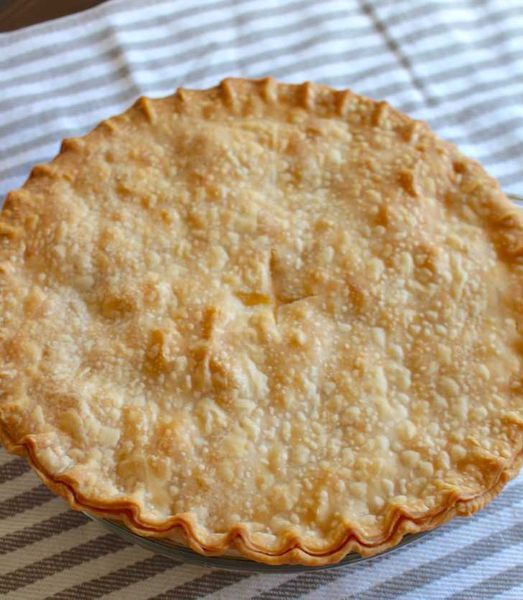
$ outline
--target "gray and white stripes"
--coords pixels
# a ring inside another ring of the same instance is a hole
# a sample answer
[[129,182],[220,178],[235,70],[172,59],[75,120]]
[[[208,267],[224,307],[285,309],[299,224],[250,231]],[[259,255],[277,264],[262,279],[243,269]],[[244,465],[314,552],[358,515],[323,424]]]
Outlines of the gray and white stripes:
[[[523,194],[523,1],[425,0],[203,0],[196,2],[185,0],[112,0],[90,11],[0,37],[0,197],[23,182],[32,164],[49,159],[57,152],[61,138],[86,132],[102,119],[125,108],[140,94],[159,96],[171,93],[178,86],[209,87],[228,75],[271,76],[288,81],[315,80],[388,100],[395,106],[427,121],[444,137],[457,142],[465,152],[481,160],[509,192]],[[38,481],[21,460],[0,453],[0,596],[7,598],[122,598],[124,593],[131,598],[359,598],[523,598],[523,478],[513,483],[498,500],[476,517],[446,526],[410,548],[345,569],[296,575],[263,576],[203,569],[152,555],[115,537],[79,513],[73,513]]]

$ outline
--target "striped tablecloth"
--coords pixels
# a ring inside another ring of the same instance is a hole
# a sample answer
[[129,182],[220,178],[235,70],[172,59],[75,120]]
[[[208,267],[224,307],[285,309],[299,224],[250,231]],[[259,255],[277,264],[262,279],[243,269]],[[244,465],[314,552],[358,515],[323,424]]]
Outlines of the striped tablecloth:
[[[0,35],[0,196],[22,183],[31,165],[54,156],[63,137],[83,133],[102,119],[127,107],[139,94],[167,95],[180,85],[207,88],[227,75],[258,76],[271,75],[286,81],[316,80],[384,99],[415,117],[426,119],[444,137],[457,142],[465,152],[481,160],[510,193],[523,193],[523,3],[518,0],[377,1],[291,0],[147,0],[112,0],[90,11],[20,31]],[[512,483],[498,500],[472,519],[456,521],[436,531],[414,546],[349,568],[296,575],[257,575],[205,569],[178,563],[125,543],[79,513],[74,513],[43,487],[20,459],[13,459],[0,450],[0,597],[4,598],[159,598],[225,598],[238,599],[345,598],[369,599],[412,598],[523,598],[523,477]]]

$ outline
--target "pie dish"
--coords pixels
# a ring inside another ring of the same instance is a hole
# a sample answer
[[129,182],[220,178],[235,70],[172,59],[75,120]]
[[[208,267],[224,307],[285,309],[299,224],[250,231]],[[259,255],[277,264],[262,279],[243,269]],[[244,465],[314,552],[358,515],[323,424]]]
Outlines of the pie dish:
[[[308,572],[312,569],[316,572],[347,567],[360,563],[372,560],[375,556],[363,556],[355,552],[349,553],[338,562],[312,567],[302,564],[273,564],[250,560],[237,553],[227,552],[222,555],[214,555],[210,556],[192,551],[185,543],[177,542],[165,537],[148,537],[136,534],[119,521],[100,518],[88,513],[84,513],[92,520],[105,530],[134,545],[176,561],[191,564],[210,569],[219,569],[237,572],[247,572],[261,574],[279,575],[284,574],[297,574]],[[412,551],[412,547],[420,542],[426,537],[431,535],[431,531],[423,531],[416,534],[406,534],[397,545],[384,551],[380,556],[390,558],[390,554],[410,546],[409,550]]]
[[397,545],[405,534],[429,530],[455,516],[472,514],[496,496],[521,467],[523,442],[521,317],[523,273],[523,223],[521,215],[481,166],[388,104],[319,85],[229,79],[203,92],[179,89],[173,96],[156,100],[142,98],[129,110],[104,122],[83,138],[64,140],[60,154],[49,164],[36,166],[23,187],[8,194],[0,221],[1,335],[0,436],[7,450],[26,456],[43,481],[77,509],[121,522],[141,536],[181,538],[193,549],[208,556],[233,552],[269,564],[327,565],[353,552],[369,556]]

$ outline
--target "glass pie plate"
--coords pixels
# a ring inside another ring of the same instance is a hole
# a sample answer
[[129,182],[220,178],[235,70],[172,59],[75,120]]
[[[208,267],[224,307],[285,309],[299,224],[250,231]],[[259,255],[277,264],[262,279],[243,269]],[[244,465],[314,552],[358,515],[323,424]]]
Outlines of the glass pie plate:
[[[199,565],[204,567],[258,573],[272,573],[276,574],[289,573],[297,573],[314,570],[321,570],[337,568],[351,565],[389,554],[394,551],[416,542],[432,532],[427,531],[416,534],[407,534],[398,545],[376,556],[364,557],[356,553],[349,554],[338,563],[319,567],[313,567],[301,565],[269,565],[237,556],[205,556],[197,553],[181,543],[165,539],[143,537],[131,531],[120,522],[99,518],[86,513],[89,518],[101,524],[104,528],[131,543],[136,544],[155,553],[186,563]],[[523,197],[509,194],[510,198],[519,206],[523,208]]]
[[339,562],[334,564],[316,567],[292,564],[286,565],[272,565],[261,563],[238,556],[204,556],[192,550],[183,544],[171,540],[146,537],[141,536],[133,532],[120,522],[101,518],[85,513],[90,519],[101,524],[104,528],[129,542],[140,546],[152,552],[166,556],[175,560],[208,568],[260,573],[269,573],[280,574],[322,570],[343,567],[388,554],[419,540],[430,533],[430,531],[413,534],[407,534],[398,545],[376,556],[364,557],[356,553],[351,553]]

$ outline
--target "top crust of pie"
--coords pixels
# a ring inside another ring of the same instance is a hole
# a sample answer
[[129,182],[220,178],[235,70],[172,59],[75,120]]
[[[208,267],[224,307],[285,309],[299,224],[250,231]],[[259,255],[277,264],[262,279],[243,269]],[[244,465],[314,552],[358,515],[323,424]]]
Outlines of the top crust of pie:
[[215,555],[232,549],[261,562],[319,565],[335,562],[353,550],[369,556],[397,544],[405,533],[429,529],[456,515],[473,513],[497,494],[523,462],[522,347],[523,219],[484,169],[428,129],[383,103],[315,84],[288,85],[267,81],[229,80],[206,91],[181,90],[161,100],[141,99],[122,115],[107,120],[83,138],[65,140],[56,160],[34,168],[24,187],[9,194],[0,219],[0,433],[8,450],[26,455],[45,482],[81,510],[121,520],[141,535],[172,536],[181,530],[194,550]]

